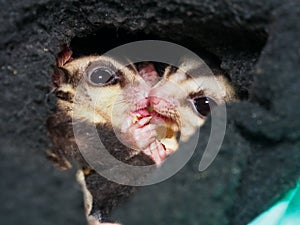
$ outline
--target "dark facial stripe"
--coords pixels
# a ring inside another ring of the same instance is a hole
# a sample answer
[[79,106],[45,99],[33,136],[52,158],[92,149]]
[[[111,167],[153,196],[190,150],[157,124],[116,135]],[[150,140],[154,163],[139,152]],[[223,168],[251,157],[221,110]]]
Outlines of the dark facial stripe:
[[55,94],[56,94],[57,98],[61,99],[65,101],[67,101],[71,103],[73,103],[74,96],[75,95],[69,92],[65,92],[61,90],[57,90]]
[[168,65],[170,66],[166,67],[164,73],[168,70],[169,70],[167,74],[164,74],[164,78],[167,79],[172,75],[176,73],[178,69],[178,68],[172,65]]
[[201,91],[191,93],[189,96],[192,100],[193,99],[197,97],[204,96],[204,91],[203,90],[199,90]]

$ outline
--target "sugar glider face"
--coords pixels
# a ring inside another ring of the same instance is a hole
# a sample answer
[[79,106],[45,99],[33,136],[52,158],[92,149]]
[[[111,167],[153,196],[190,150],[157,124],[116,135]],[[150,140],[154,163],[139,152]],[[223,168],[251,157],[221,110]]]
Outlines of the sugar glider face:
[[98,125],[106,125],[114,129],[116,136],[126,145],[137,152],[142,151],[158,164],[172,152],[178,148],[178,137],[185,141],[203,124],[212,107],[224,103],[233,98],[233,90],[222,74],[201,74],[201,64],[192,62],[187,59],[182,62],[178,68],[167,66],[161,76],[155,68],[155,63],[145,62],[134,65],[124,66],[111,58],[103,56],[88,56],[69,61],[60,66],[55,73],[56,94],[62,100],[58,102],[59,107],[68,108],[74,119],[85,121]]

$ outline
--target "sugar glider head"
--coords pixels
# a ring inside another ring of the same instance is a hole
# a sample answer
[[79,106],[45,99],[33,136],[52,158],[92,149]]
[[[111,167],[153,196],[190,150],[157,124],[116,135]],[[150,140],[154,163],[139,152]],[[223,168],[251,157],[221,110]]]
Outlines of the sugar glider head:
[[169,102],[170,110],[175,112],[178,119],[179,128],[181,135],[181,140],[185,141],[204,123],[212,108],[225,103],[234,99],[234,91],[224,74],[220,73],[220,70],[214,70],[215,74],[210,70],[204,62],[198,62],[185,58],[184,58],[179,67],[175,69],[171,67],[167,68],[163,76],[163,79],[151,90],[150,94],[155,96],[165,102]]

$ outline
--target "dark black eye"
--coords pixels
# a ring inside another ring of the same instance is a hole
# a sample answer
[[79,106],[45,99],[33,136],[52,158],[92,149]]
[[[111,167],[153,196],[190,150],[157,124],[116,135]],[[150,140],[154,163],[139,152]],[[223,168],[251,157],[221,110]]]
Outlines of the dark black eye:
[[115,79],[115,74],[111,69],[107,68],[96,68],[89,76],[89,81],[94,85],[100,86],[103,85],[107,84],[111,82]]
[[193,103],[196,110],[200,115],[206,117],[210,112],[211,108],[212,108],[218,104],[212,99],[208,97],[204,96],[202,97],[198,97],[194,99],[193,98]]

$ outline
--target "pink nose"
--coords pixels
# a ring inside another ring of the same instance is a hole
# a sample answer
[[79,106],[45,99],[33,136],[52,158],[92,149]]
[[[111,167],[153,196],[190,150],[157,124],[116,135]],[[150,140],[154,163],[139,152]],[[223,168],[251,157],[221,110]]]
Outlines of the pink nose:
[[158,105],[161,100],[159,97],[154,96],[150,96],[149,99],[150,105]]

